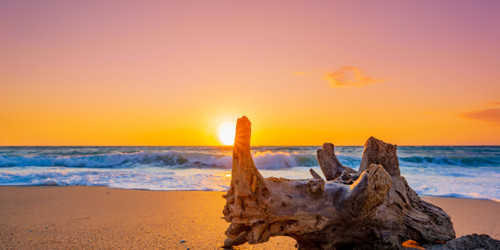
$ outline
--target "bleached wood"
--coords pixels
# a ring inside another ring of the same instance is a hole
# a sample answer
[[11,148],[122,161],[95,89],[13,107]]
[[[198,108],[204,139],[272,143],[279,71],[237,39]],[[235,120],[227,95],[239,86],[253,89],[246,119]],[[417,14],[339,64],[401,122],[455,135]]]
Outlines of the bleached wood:
[[322,159],[320,164],[332,166],[323,171],[325,175],[333,172],[333,181],[325,181],[316,172],[311,171],[313,179],[299,179],[295,180],[272,177],[264,179],[257,169],[251,157],[250,145],[251,123],[245,116],[237,120],[236,136],[233,152],[232,178],[230,188],[225,196],[226,204],[223,212],[225,220],[231,223],[226,232],[228,238],[224,244],[228,247],[245,243],[255,244],[268,241],[270,237],[281,235],[290,236],[297,240],[299,249],[392,249],[401,247],[402,242],[411,239],[421,243],[432,243],[438,241],[446,241],[456,237],[450,218],[442,209],[424,201],[409,187],[407,182],[400,174],[395,145],[385,143],[372,137],[367,140],[359,172],[343,166],[335,156],[333,144],[324,144],[322,152],[318,151],[318,157]]

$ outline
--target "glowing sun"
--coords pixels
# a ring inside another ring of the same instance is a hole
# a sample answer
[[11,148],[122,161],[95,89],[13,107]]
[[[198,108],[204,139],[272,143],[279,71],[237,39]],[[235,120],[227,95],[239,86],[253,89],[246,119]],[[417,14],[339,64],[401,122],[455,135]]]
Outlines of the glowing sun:
[[233,145],[234,143],[236,124],[236,123],[232,121],[227,121],[220,123],[217,127],[217,133],[219,141],[224,145]]

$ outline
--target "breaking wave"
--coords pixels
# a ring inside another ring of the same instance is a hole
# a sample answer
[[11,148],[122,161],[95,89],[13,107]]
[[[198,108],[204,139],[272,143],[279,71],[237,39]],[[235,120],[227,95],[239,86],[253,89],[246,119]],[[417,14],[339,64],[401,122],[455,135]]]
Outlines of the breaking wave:
[[[0,156],[0,168],[11,167],[56,167],[79,168],[116,168],[157,167],[177,169],[192,168],[205,168],[230,169],[232,162],[230,155],[217,155],[197,153],[162,152],[156,153],[141,152],[125,154],[127,153],[95,155],[77,156],[42,156],[38,155],[32,156]],[[311,154],[292,154],[284,152],[275,153],[270,151],[256,152],[252,156],[259,169],[285,169],[298,166],[318,166],[316,156]]]
[[[173,152],[150,152],[120,153],[93,155],[65,156],[67,155],[42,155],[22,156],[18,155],[10,156],[0,156],[0,168],[9,167],[26,167],[30,166],[47,167],[92,168],[130,168],[147,166],[151,167],[176,168],[206,168],[227,169],[231,168],[231,155],[227,154],[216,154]],[[449,167],[477,167],[500,166],[500,157],[442,157],[420,156],[399,157],[401,166],[424,167],[434,166]],[[259,169],[287,169],[293,167],[302,166],[309,167],[318,166],[316,154],[310,153],[300,153],[274,152],[269,151],[257,151],[253,153],[253,158],[256,165]],[[354,168],[358,168],[362,157],[338,154],[339,160],[345,165]]]

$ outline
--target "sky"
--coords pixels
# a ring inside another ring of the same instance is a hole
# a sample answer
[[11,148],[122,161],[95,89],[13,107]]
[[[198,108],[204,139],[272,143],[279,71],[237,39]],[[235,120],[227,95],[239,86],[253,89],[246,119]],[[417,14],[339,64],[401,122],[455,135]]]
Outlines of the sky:
[[0,1],[0,145],[221,145],[216,133],[218,124],[246,115],[253,122],[252,145],[320,145],[325,142],[341,145],[362,145],[370,135],[398,145],[500,145],[500,2],[494,1],[197,1],[19,1]]

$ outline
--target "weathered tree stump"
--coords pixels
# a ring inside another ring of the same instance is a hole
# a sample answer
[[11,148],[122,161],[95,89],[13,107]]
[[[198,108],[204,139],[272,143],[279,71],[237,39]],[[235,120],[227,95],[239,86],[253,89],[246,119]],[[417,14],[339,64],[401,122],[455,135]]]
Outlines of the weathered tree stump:
[[231,223],[226,232],[228,238],[225,243],[226,247],[246,243],[255,244],[268,241],[270,237],[282,235],[291,237],[297,240],[299,249],[364,249],[368,248],[385,249],[401,248],[401,244],[405,241],[411,239],[423,244],[445,241],[455,238],[455,233],[450,218],[442,209],[422,200],[400,174],[398,159],[396,153],[397,146],[385,143],[372,137],[367,140],[359,172],[341,165],[335,156],[333,144],[325,144],[318,152],[318,161],[327,181],[311,169],[312,179],[299,179],[295,180],[271,177],[264,179],[255,166],[251,156],[250,145],[251,123],[245,116],[237,120],[235,143],[233,150],[232,178],[230,188],[225,196],[227,202],[223,211],[225,220]]

